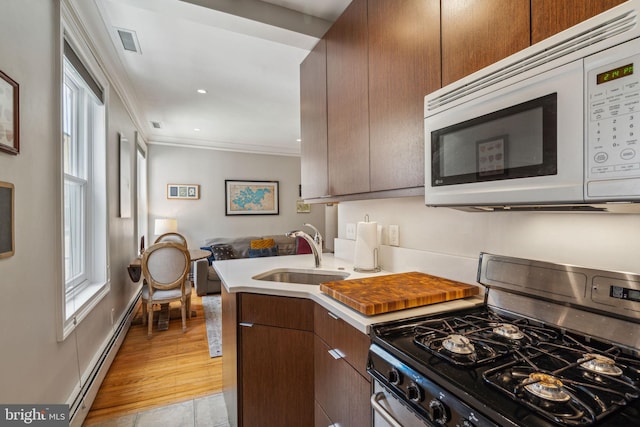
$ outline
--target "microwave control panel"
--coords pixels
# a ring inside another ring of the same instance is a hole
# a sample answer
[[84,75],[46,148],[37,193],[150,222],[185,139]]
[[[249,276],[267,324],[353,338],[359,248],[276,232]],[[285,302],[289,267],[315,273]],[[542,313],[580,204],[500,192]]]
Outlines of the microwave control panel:
[[[628,56],[629,52],[639,52],[640,40],[633,40],[585,59],[585,122],[587,134],[585,140],[585,175],[587,179],[587,196],[626,196],[615,192],[628,193],[625,185],[606,185],[596,184],[590,189],[589,181],[619,180],[625,178],[640,178],[640,70],[634,67],[640,63],[640,55]],[[636,187],[638,182],[628,184]],[[637,188],[634,193],[640,198]]]

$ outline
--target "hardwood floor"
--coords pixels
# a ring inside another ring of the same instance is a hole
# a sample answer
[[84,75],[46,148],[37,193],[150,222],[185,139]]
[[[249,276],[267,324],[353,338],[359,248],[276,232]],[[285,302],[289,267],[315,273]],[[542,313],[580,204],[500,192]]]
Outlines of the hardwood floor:
[[88,424],[137,412],[147,409],[217,393],[222,391],[222,357],[210,358],[202,302],[202,298],[192,292],[192,310],[196,310],[196,316],[187,320],[187,331],[183,334],[180,316],[172,316],[168,331],[158,331],[154,329],[152,339],[147,339],[147,327],[137,321],[141,315],[141,309],[136,315],[136,319],[127,334],[124,341],[101,386],[85,422]]

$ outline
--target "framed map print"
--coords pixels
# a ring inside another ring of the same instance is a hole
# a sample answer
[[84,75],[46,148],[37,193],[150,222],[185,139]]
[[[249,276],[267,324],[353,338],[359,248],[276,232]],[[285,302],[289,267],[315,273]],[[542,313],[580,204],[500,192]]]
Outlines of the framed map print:
[[279,181],[253,181],[225,180],[226,211],[225,215],[279,215]]
[[0,181],[0,259],[12,256],[14,255],[14,185],[10,183]]

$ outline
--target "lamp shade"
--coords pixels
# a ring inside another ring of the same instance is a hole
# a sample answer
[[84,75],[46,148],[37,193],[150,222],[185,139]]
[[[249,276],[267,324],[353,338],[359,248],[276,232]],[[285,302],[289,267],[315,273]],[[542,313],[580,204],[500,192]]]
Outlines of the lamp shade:
[[155,235],[159,236],[160,235],[171,232],[177,232],[177,219],[171,218],[166,218],[162,219],[155,219]]

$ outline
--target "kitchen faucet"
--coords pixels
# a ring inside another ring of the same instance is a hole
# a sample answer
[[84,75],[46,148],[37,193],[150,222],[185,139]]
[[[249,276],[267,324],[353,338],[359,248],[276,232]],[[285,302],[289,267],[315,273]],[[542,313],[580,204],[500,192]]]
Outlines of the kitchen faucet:
[[315,232],[314,237],[312,237],[308,234],[303,231],[298,230],[291,231],[285,234],[288,237],[300,237],[309,243],[313,253],[315,262],[315,266],[316,268],[320,267],[322,260],[322,253],[323,239],[318,229],[310,224],[306,223],[302,225],[312,228]]

